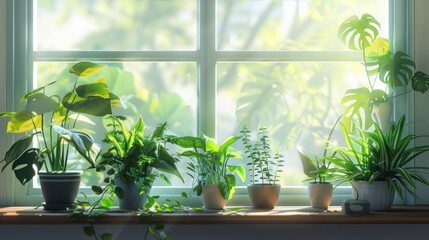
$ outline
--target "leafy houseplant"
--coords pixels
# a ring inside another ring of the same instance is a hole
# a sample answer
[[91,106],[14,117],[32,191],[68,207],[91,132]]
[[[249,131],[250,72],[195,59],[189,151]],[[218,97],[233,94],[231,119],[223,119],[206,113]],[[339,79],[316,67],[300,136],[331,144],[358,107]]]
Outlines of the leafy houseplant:
[[144,135],[144,124],[141,116],[134,126],[129,131],[124,124],[125,118],[121,116],[116,116],[110,115],[105,118],[108,131],[104,141],[110,145],[106,152],[102,153],[102,157],[96,168],[97,171],[106,172],[108,176],[103,180],[107,185],[103,188],[99,186],[93,186],[92,189],[98,194],[102,194],[108,191],[115,195],[119,198],[120,208],[131,210],[142,209],[144,204],[149,196],[149,203],[154,200],[150,198],[149,193],[153,182],[158,176],[168,182],[168,178],[158,171],[174,174],[184,181],[175,164],[178,161],[168,153],[164,136],[167,126],[167,122],[160,125],[150,134]]
[[[15,142],[6,153],[5,158],[1,161],[6,163],[1,171],[11,164],[16,177],[23,185],[30,181],[36,174],[35,168],[40,176],[42,190],[46,203],[45,208],[63,208],[67,205],[72,204],[77,195],[80,179],[80,173],[72,173],[68,171],[71,167],[69,160],[73,150],[86,160],[91,167],[95,167],[95,160],[99,154],[100,148],[92,139],[90,130],[77,128],[77,124],[80,120],[84,119],[82,115],[102,116],[111,113],[111,107],[120,104],[119,98],[110,92],[103,78],[93,83],[77,85],[79,81],[93,75],[103,69],[104,65],[87,62],[81,62],[72,66],[68,72],[77,76],[72,90],[61,98],[57,95],[46,96],[46,90],[57,82],[54,82],[30,91],[21,98],[19,102],[26,101],[25,108],[16,112],[6,112],[0,113],[0,117],[10,117],[7,127],[7,133],[28,133]],[[58,186],[46,178],[55,178],[74,190],[64,190],[64,186]],[[50,194],[46,187],[53,187],[54,194]],[[47,173],[39,172],[43,167]],[[66,199],[59,198],[66,195]]]
[[[374,122],[374,130],[366,130],[359,128],[357,133],[350,133],[343,127],[347,148],[340,147],[334,148],[337,153],[335,157],[329,159],[335,166],[337,173],[337,177],[340,183],[348,181],[352,183],[354,197],[360,199],[370,201],[370,210],[385,210],[389,209],[393,202],[394,192],[398,193],[401,198],[403,197],[403,189],[415,196],[413,188],[419,182],[429,185],[429,183],[422,174],[428,170],[429,168],[425,167],[416,167],[408,165],[415,157],[429,150],[429,145],[417,146],[410,146],[413,140],[419,137],[411,134],[404,135],[405,119],[403,115],[399,120],[396,126],[392,124],[387,133],[383,132],[378,124]],[[375,193],[369,193],[364,189],[358,189],[362,184],[365,189],[377,188],[383,188],[384,193],[387,194],[386,199],[380,206],[372,199]]]
[[[338,35],[340,39],[349,49],[361,51],[363,58],[364,67],[368,83],[368,87],[347,90],[342,100],[342,104],[346,105],[345,113],[343,118],[343,122],[348,129],[352,126],[353,118],[356,117],[360,126],[365,129],[369,129],[373,123],[373,111],[376,106],[384,107],[381,111],[386,114],[379,114],[376,112],[379,124],[385,133],[389,128],[392,108],[387,102],[395,93],[395,88],[407,86],[411,83],[411,88],[422,93],[426,92],[429,88],[429,76],[420,71],[415,71],[416,65],[412,58],[402,51],[392,51],[390,42],[388,39],[378,36],[380,28],[380,24],[374,17],[369,14],[363,14],[361,18],[355,15],[350,17],[341,24],[338,30]],[[384,89],[376,89],[378,80],[384,85]],[[388,89],[392,90],[387,94]]]
[[302,163],[304,172],[308,177],[305,181],[310,181],[308,188],[310,199],[311,204],[313,208],[317,208],[326,209],[329,207],[332,197],[333,189],[333,185],[328,181],[334,179],[335,172],[330,168],[331,164],[329,158],[335,157],[336,153],[334,150],[328,157],[328,152],[330,148],[332,135],[337,125],[341,119],[340,116],[336,121],[331,129],[327,139],[326,138],[324,151],[322,158],[315,155],[312,158],[310,155],[305,149],[301,147],[297,148],[300,159]]
[[182,137],[177,137],[171,140],[185,150],[179,154],[192,160],[189,164],[188,168],[191,172],[189,175],[195,180],[193,189],[198,196],[202,195],[203,203],[206,209],[223,209],[226,203],[233,195],[235,191],[236,181],[235,173],[242,181],[245,181],[246,174],[244,166],[229,165],[228,162],[231,158],[241,158],[241,156],[230,146],[241,138],[237,136],[232,136],[228,138],[219,146],[215,140],[206,136],[199,137],[187,136]]
[[274,208],[278,199],[280,190],[280,184],[277,184],[280,178],[279,174],[283,171],[280,168],[284,166],[283,156],[279,153],[277,153],[272,157],[271,153],[270,142],[266,128],[261,125],[257,132],[257,139],[253,144],[250,139],[250,132],[245,124],[240,131],[247,158],[251,160],[247,165],[252,167],[248,170],[251,172],[251,180],[252,184],[248,186],[249,195],[254,208],[263,208],[270,209]]

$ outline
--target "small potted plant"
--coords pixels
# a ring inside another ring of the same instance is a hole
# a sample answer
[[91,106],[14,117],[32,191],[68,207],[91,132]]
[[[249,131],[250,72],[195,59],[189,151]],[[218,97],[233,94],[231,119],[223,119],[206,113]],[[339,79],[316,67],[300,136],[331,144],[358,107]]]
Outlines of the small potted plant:
[[129,131],[124,124],[126,117],[109,115],[105,117],[105,126],[109,131],[105,134],[105,138],[104,142],[108,144],[108,148],[105,152],[101,154],[101,159],[95,169],[100,172],[106,172],[107,176],[104,181],[107,185],[103,187],[99,186],[91,186],[96,194],[101,194],[108,192],[119,197],[119,205],[121,209],[130,210],[142,209],[147,199],[154,180],[158,177],[169,183],[168,178],[159,171],[173,174],[184,181],[176,166],[177,159],[171,156],[166,147],[167,140],[163,137],[167,127],[167,123],[160,124],[151,134],[144,134],[144,124],[141,116]]
[[[25,108],[16,112],[6,112],[0,113],[0,117],[10,117],[7,127],[7,133],[27,133],[13,144],[6,153],[5,158],[1,161],[5,163],[2,172],[11,164],[16,177],[23,185],[29,182],[38,172],[42,191],[45,201],[44,205],[45,209],[65,209],[74,203],[79,189],[81,172],[68,171],[74,161],[69,161],[73,153],[77,153],[73,158],[81,157],[87,161],[91,167],[95,167],[95,161],[100,151],[100,147],[94,143],[89,130],[77,128],[77,124],[83,119],[82,115],[103,116],[111,113],[111,108],[120,104],[119,98],[110,92],[103,79],[91,83],[78,85],[79,80],[84,79],[97,73],[106,66],[88,62],[80,62],[70,67],[69,72],[77,77],[72,90],[61,98],[57,95],[46,95],[47,89],[53,86],[56,82],[34,89],[23,96],[19,102],[26,101]],[[43,168],[47,172],[40,172]]]
[[244,166],[229,165],[228,163],[231,158],[242,158],[231,146],[231,145],[241,138],[237,136],[232,136],[228,138],[219,146],[215,140],[206,136],[199,137],[187,136],[182,137],[177,137],[172,141],[183,149],[180,155],[190,158],[189,167],[191,174],[195,181],[193,189],[198,196],[202,195],[203,206],[207,209],[219,210],[223,209],[227,202],[233,195],[235,191],[236,181],[235,173],[242,181],[245,181],[246,173]]
[[308,153],[303,147],[298,147],[297,149],[303,168],[304,173],[309,177],[304,181],[309,181],[308,189],[311,205],[314,208],[324,209],[328,209],[329,206],[332,199],[333,189],[333,185],[328,181],[333,179],[335,172],[330,168],[331,162],[329,162],[329,158],[334,157],[336,153],[334,150],[331,155],[327,156],[330,149],[332,135],[335,129],[341,118],[339,117],[331,129],[327,139],[326,138],[324,151],[322,157],[319,157],[316,155]]
[[353,197],[358,200],[367,200],[370,204],[370,210],[381,211],[390,209],[394,199],[395,191],[401,198],[404,196],[403,189],[415,197],[414,188],[418,182],[429,185],[429,183],[422,174],[428,171],[429,167],[418,167],[410,166],[409,163],[417,156],[429,150],[429,145],[411,146],[413,140],[419,137],[412,134],[404,134],[405,122],[405,116],[402,116],[396,125],[392,125],[386,133],[383,132],[378,124],[374,122],[374,130],[366,130],[359,128],[357,132],[348,132],[344,126],[342,126],[347,146],[348,147],[337,147],[333,149],[337,152],[336,156],[329,159],[333,164],[336,169],[336,178],[340,183],[345,182],[351,182],[353,190]]
[[279,197],[280,189],[281,187],[279,183],[279,175],[282,171],[283,164],[284,162],[283,157],[280,153],[276,153],[272,158],[270,142],[266,128],[262,126],[258,129],[256,142],[252,143],[250,139],[250,132],[245,124],[240,131],[247,158],[251,161],[246,165],[250,166],[251,180],[251,184],[247,186],[250,199],[254,208],[267,209],[273,209],[275,206]]

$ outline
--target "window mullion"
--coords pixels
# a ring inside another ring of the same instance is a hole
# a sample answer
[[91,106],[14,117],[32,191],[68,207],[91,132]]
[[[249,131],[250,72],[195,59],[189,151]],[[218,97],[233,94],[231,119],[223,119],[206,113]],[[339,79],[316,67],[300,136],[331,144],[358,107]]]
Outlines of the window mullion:
[[198,60],[197,64],[198,68],[197,72],[198,82],[198,132],[203,133],[211,137],[215,137],[216,127],[216,67],[217,60],[215,56],[216,42],[216,31],[215,20],[216,1],[206,1],[200,0],[198,3],[198,28],[197,32],[198,36]]

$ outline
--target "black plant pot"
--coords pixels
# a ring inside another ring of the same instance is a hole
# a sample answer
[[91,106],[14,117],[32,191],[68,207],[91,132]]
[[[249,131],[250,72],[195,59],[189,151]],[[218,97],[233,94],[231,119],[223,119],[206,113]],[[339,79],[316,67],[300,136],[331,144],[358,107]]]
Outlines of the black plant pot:
[[123,190],[124,194],[123,198],[118,198],[119,204],[120,209],[127,210],[134,210],[143,209],[143,207],[147,200],[147,196],[149,195],[151,188],[149,186],[145,188],[146,193],[140,194],[140,189],[138,185],[132,180],[129,181],[131,182],[123,182],[119,176],[115,177],[115,183],[116,187],[120,187]]
[[43,196],[45,201],[43,204],[45,210],[65,210],[74,207],[74,203],[78,194],[81,178],[82,172],[50,173],[43,172],[38,173]]

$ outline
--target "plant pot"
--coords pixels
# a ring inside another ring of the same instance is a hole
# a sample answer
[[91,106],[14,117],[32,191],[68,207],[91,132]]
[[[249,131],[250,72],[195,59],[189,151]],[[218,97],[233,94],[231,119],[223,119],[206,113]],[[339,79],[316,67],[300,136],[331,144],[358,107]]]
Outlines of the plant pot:
[[118,197],[119,207],[121,209],[128,210],[132,210],[143,209],[144,205],[146,202],[151,189],[151,187],[146,187],[146,193],[140,194],[140,189],[139,185],[134,182],[133,180],[129,180],[128,182],[123,182],[120,177],[115,177],[115,187],[120,187],[123,191],[124,195],[122,199]]
[[387,133],[392,123],[390,119],[393,111],[393,107],[392,103],[388,102],[383,102],[376,106],[375,106],[373,110],[375,117],[375,118],[379,125],[383,133]]
[[227,201],[222,195],[220,191],[219,185],[212,184],[202,185],[202,198],[203,204],[206,209],[220,210],[224,209],[225,205],[226,205]]
[[45,201],[43,204],[44,210],[64,210],[74,207],[74,203],[78,194],[81,178],[82,172],[72,172],[56,173],[38,172],[42,193]]
[[333,185],[329,183],[310,182],[308,185],[308,189],[311,205],[313,208],[324,209],[328,209],[329,206],[332,198],[333,190]]
[[275,207],[279,197],[280,188],[280,184],[252,184],[247,186],[250,200],[251,200],[253,207],[253,208],[260,209],[272,209]]
[[352,193],[354,199],[359,200],[365,200],[369,202],[369,209],[372,211],[382,211],[389,210],[393,204],[395,192],[393,189],[388,189],[386,181],[378,181],[370,183],[365,181],[353,181],[351,182],[353,190]]

